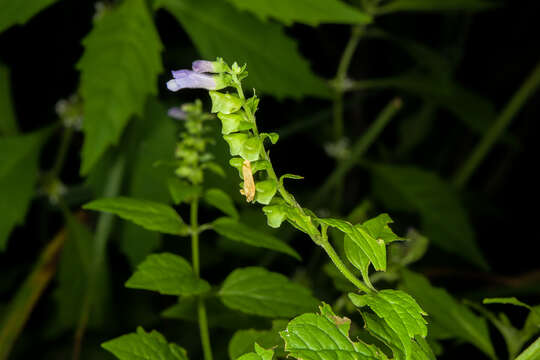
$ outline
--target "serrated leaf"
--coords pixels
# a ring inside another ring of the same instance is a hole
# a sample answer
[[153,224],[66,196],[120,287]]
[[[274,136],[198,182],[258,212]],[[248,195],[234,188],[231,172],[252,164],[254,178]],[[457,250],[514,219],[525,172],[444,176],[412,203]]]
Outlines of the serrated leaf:
[[233,309],[241,311],[246,313],[269,317],[291,317],[316,308],[318,301],[313,297],[308,289],[298,284],[292,282],[282,274],[270,272],[263,268],[257,267],[248,267],[234,270],[226,279],[219,293],[219,295],[225,305]]
[[116,8],[107,12],[96,22],[91,32],[83,41],[85,51],[77,66],[81,73],[81,83],[80,92],[84,102],[84,117],[83,130],[85,137],[82,152],[82,161],[81,174],[87,174],[100,158],[108,147],[117,143],[131,116],[142,115],[147,96],[157,93],[157,76],[162,70],[160,53],[163,48],[152,19],[149,14],[144,0],[126,0]]
[[427,322],[422,315],[427,315],[410,295],[402,291],[398,290],[387,289],[372,294],[358,295],[353,293],[349,293],[349,297],[355,306],[360,307],[369,306],[380,318],[384,319],[390,328],[396,333],[400,340],[405,354],[405,359],[410,359],[411,355],[412,347],[411,339],[418,335],[423,337],[427,336]]
[[[155,6],[164,8],[176,17],[190,36],[196,47],[202,56],[208,59],[214,59],[219,56],[230,62],[236,61],[240,64],[247,63],[250,75],[247,79],[248,87],[254,87],[259,91],[268,93],[280,98],[288,97],[299,98],[308,95],[328,98],[330,94],[330,90],[323,80],[313,74],[310,70],[308,62],[299,54],[295,42],[284,34],[283,29],[280,25],[268,22],[262,22],[248,13],[239,11],[224,1],[202,0],[157,0]],[[295,86],[291,87],[292,82]]]
[[438,327],[454,337],[474,345],[490,357],[495,358],[493,346],[490,339],[486,320],[476,315],[464,305],[458,302],[442,288],[433,287],[426,278],[419,274],[405,270],[402,272],[403,280],[402,287],[416,299],[420,305],[430,316],[430,322],[436,322]]
[[155,360],[188,360],[186,351],[178,345],[172,343],[168,343],[164,336],[154,330],[147,333],[142,327],[138,327],[136,333],[127,334],[106,342],[102,344],[102,347],[116,356],[119,360],[132,360],[136,359]]
[[150,255],[138,266],[136,271],[128,280],[124,286],[130,288],[156,291],[164,295],[192,295],[204,293],[210,290],[210,285],[204,280],[198,278],[194,273],[191,266],[185,259],[180,256],[169,253],[163,253]]
[[238,219],[238,213],[230,196],[222,190],[214,188],[215,189],[208,189],[204,195],[204,200],[209,204],[220,210],[235,219]]
[[17,132],[17,124],[15,118],[11,94],[11,88],[10,73],[7,67],[0,63],[0,135],[15,135]]
[[461,10],[474,11],[480,11],[494,7],[497,3],[487,0],[395,0],[385,5],[381,6],[377,9],[377,14],[382,14],[401,11],[432,11],[436,12],[441,11],[457,11]]
[[292,248],[287,244],[275,237],[245,225],[232,218],[223,217],[216,220],[212,223],[213,229],[220,235],[225,237],[230,240],[241,242],[249,245],[278,251],[289,255],[300,260],[300,255]]
[[189,228],[183,221],[174,209],[167,205],[151,201],[146,200],[121,197],[107,198],[98,199],[84,205],[83,209],[93,210],[111,213],[130,221],[146,229],[163,233],[184,236],[188,234]]
[[284,0],[228,0],[241,10],[247,10],[255,14],[263,20],[270,18],[277,19],[286,25],[290,25],[294,22],[302,23],[313,26],[323,23],[356,24],[366,24],[372,22],[372,17],[356,8],[338,0],[298,0],[294,1]]
[[59,0],[28,0],[22,1],[0,0],[0,9],[3,9],[0,13],[0,33],[14,25],[18,24],[21,25],[25,23],[35,15],[47,7],[58,1]]
[[336,316],[329,305],[323,303],[320,309],[321,314],[310,313],[301,315],[290,321],[286,329],[279,333],[285,342],[285,351],[289,353],[288,356],[296,359],[315,360],[322,360],[331,359],[336,360],[383,359],[385,358],[381,351],[373,346],[364,343],[360,341],[356,342],[352,341],[349,336],[349,332],[351,322],[349,318]]
[[467,260],[484,268],[488,266],[475,241],[474,231],[466,216],[466,212],[453,188],[433,173],[412,167],[385,165],[373,165],[368,168],[372,171],[375,194],[385,203],[388,208],[406,211],[416,210],[420,213],[423,230],[431,241],[436,245]]
[[281,357],[285,357],[286,355],[283,349],[283,341],[279,335],[279,331],[284,330],[287,325],[287,321],[281,320],[274,320],[271,330],[258,330],[254,329],[240,330],[235,332],[229,343],[228,349],[229,357],[232,360],[236,359],[240,356],[245,354],[251,352],[255,344],[256,343],[265,348],[273,348],[276,352],[276,356]]

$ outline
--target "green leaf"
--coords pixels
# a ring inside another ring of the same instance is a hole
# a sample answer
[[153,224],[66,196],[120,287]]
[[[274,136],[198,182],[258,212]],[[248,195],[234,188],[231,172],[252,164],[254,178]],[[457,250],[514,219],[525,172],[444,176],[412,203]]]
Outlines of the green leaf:
[[240,131],[249,130],[253,128],[253,123],[248,121],[244,111],[243,111],[232,114],[225,114],[219,111],[217,115],[221,121],[222,125],[222,134],[229,134]]
[[155,360],[188,360],[186,351],[178,345],[172,343],[168,343],[164,336],[154,330],[148,333],[144,331],[143,327],[138,327],[136,333],[127,334],[106,342],[102,344],[102,347],[116,356],[119,360],[132,360],[136,359]]
[[210,291],[210,285],[204,280],[198,278],[194,273],[191,266],[185,259],[180,256],[169,253],[163,253],[149,255],[137,268],[136,272],[129,278],[125,285],[126,287],[130,288],[156,291],[164,295],[191,295],[204,293]]
[[237,211],[232,200],[229,195],[222,190],[214,188],[207,190],[204,196],[204,200],[209,204],[220,210],[235,219],[238,219],[239,216]]
[[472,344],[478,348],[491,358],[495,358],[494,350],[490,338],[486,320],[476,315],[468,308],[464,305],[458,302],[442,288],[433,287],[426,278],[421,275],[403,269],[403,280],[402,287],[416,299],[421,307],[429,314],[430,318],[429,323],[434,322],[439,327],[449,334],[456,338]]
[[313,26],[317,26],[321,23],[356,24],[366,24],[372,21],[371,16],[350,5],[338,0],[298,0],[294,1],[284,0],[276,0],[272,1],[264,0],[228,0],[241,10],[247,10],[254,13],[263,20],[267,20],[270,17],[278,20],[286,25],[290,25],[294,22],[302,23]]
[[299,254],[287,244],[273,236],[255,229],[243,224],[232,218],[223,217],[218,219],[213,222],[213,229],[220,235],[225,237],[230,240],[236,241],[257,247],[260,247],[277,251],[287,254],[297,259],[301,259]]
[[279,333],[285,342],[285,351],[289,353],[288,356],[297,359],[321,360],[330,359],[338,360],[361,359],[381,359],[385,358],[381,351],[373,346],[364,343],[360,341],[356,342],[350,339],[349,334],[351,322],[349,318],[336,316],[329,305],[323,303],[320,309],[321,314],[310,313],[301,315],[290,321],[286,329]]
[[427,322],[422,315],[427,315],[411,296],[402,291],[387,289],[372,294],[358,295],[353,293],[349,293],[349,297],[355,306],[360,307],[369,306],[380,318],[384,319],[390,328],[396,333],[400,340],[406,359],[410,359],[412,351],[412,346],[411,339],[414,339],[416,335],[423,337],[427,336]]
[[377,14],[382,14],[401,11],[458,11],[462,10],[473,11],[478,11],[488,9],[494,7],[497,3],[487,0],[395,0],[385,5],[381,6],[377,9]]
[[169,191],[175,205],[177,205],[183,202],[187,203],[192,201],[194,197],[199,197],[202,191],[201,187],[197,185],[192,185],[185,181],[175,177],[168,180]]
[[229,343],[228,350],[229,356],[231,360],[237,359],[238,357],[247,353],[251,352],[256,342],[265,348],[273,348],[276,352],[278,357],[285,357],[286,355],[283,349],[283,341],[279,335],[279,331],[285,330],[288,321],[280,320],[274,320],[271,330],[254,330],[256,329],[240,330],[235,332]]
[[291,317],[316,308],[318,301],[313,297],[308,289],[298,284],[292,282],[281,274],[270,272],[263,268],[255,267],[249,267],[247,268],[237,269],[230,274],[226,279],[219,293],[219,295],[225,305],[236,310],[251,314],[269,317]]
[[539,338],[519,355],[515,360],[536,360],[540,359],[540,338]]
[[524,307],[532,311],[535,311],[532,307],[527,304],[520,301],[517,298],[513,297],[506,297],[504,298],[487,298],[483,299],[483,303],[486,304],[510,304],[522,307]]
[[146,229],[163,233],[183,236],[187,235],[189,231],[188,227],[174,209],[167,205],[151,201],[139,199],[135,199],[123,197],[117,197],[115,198],[104,198],[93,201],[84,205],[83,209],[93,210],[112,213],[126,220],[128,220]]
[[29,134],[5,137],[0,137],[0,154],[9,154],[9,156],[4,156],[0,162],[0,212],[0,251],[3,251],[6,247],[9,236],[14,227],[23,223],[27,211],[30,205],[31,200],[35,193],[34,187],[38,178],[38,163],[41,146],[50,133],[48,129]]
[[219,56],[229,61],[236,61],[241,64],[245,63],[249,65],[250,75],[247,80],[248,88],[252,87],[280,98],[288,97],[297,98],[309,95],[327,98],[331,95],[329,88],[324,81],[313,74],[310,70],[308,62],[299,54],[295,42],[284,34],[283,28],[278,24],[267,22],[263,22],[245,12],[240,12],[224,1],[202,0],[157,0],[156,7],[162,7],[172,13],[183,26],[202,56],[208,59],[214,59]]
[[0,33],[16,24],[22,25],[25,23],[42,10],[58,1],[56,0],[28,0],[22,1],[0,0],[0,9],[3,9],[0,13]]
[[126,0],[114,10],[108,11],[96,22],[91,32],[83,41],[85,51],[77,66],[81,73],[81,94],[84,101],[84,115],[83,130],[85,137],[82,153],[82,174],[87,174],[98,161],[108,147],[118,142],[127,123],[132,115],[142,115],[147,96],[157,93],[157,76],[162,70],[160,53],[162,45],[152,19],[149,14],[144,0]]
[[406,211],[416,210],[420,213],[423,231],[434,244],[449,252],[453,253],[483,268],[488,268],[487,264],[475,241],[474,231],[466,216],[466,212],[453,188],[433,173],[412,167],[385,165],[373,165],[369,167],[372,172],[375,193],[385,204],[389,208]]
[[234,94],[222,93],[218,91],[210,91],[209,94],[211,98],[212,102],[212,106],[211,113],[221,113],[225,115],[229,115],[234,113],[241,109],[242,105],[244,104],[244,100],[239,98],[238,96]]
[[265,349],[262,347],[257,343],[254,344],[255,352],[245,354],[237,359],[238,360],[272,360],[272,359],[274,355],[274,350],[272,349]]
[[395,241],[405,240],[404,239],[396,235],[389,226],[393,221],[389,215],[385,213],[383,213],[374,218],[368,220],[363,223],[362,226],[373,238],[377,239],[382,239],[385,244],[389,244]]
[[0,63],[0,135],[15,135],[18,131],[14,113],[11,94],[11,90],[10,73],[7,67]]

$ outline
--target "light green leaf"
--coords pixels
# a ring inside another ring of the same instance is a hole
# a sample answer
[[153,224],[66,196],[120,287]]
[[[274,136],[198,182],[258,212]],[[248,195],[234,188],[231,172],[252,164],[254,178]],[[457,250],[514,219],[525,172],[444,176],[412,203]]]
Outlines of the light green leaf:
[[136,359],[155,360],[188,360],[186,351],[178,345],[172,343],[168,343],[164,336],[154,330],[148,333],[144,331],[143,327],[138,327],[136,333],[127,334],[106,342],[102,344],[102,347],[116,356],[119,360],[132,360]]
[[128,288],[140,289],[156,291],[164,295],[191,295],[204,293],[210,290],[210,285],[205,281],[197,277],[193,272],[191,265],[182,257],[170,253],[150,254],[137,268],[136,272],[129,278],[125,285]]
[[42,10],[58,1],[56,0],[28,0],[22,1],[0,0],[0,22],[0,33],[16,24],[22,25]]
[[238,360],[272,360],[272,359],[274,355],[274,350],[272,349],[265,349],[262,347],[257,343],[254,344],[255,352],[245,354],[237,359]]
[[128,220],[146,229],[163,233],[185,236],[189,231],[188,227],[174,209],[167,205],[151,201],[139,199],[135,199],[123,197],[118,197],[114,198],[104,198],[93,201],[84,205],[83,209],[93,210],[112,213],[126,220]]
[[430,316],[429,323],[434,322],[443,330],[454,337],[474,345],[491,358],[495,358],[494,350],[490,338],[486,320],[476,315],[464,305],[458,302],[443,289],[434,287],[429,282],[426,278],[421,275],[403,269],[403,280],[402,287],[416,299],[420,305]]
[[279,332],[285,329],[287,325],[287,321],[281,320],[274,320],[271,330],[254,330],[256,329],[240,330],[235,332],[229,343],[228,350],[229,356],[231,360],[237,359],[238,357],[247,353],[251,352],[255,344],[255,343],[259,344],[264,348],[272,348],[275,350],[278,357],[285,357],[286,355],[283,349],[283,341],[279,335]]
[[149,14],[144,0],[126,0],[114,10],[108,11],[96,22],[91,32],[83,41],[85,51],[77,66],[81,73],[81,94],[84,101],[84,117],[83,130],[85,137],[82,153],[82,174],[87,174],[98,161],[109,146],[117,143],[125,127],[132,115],[142,115],[146,99],[148,95],[157,93],[157,76],[162,70],[160,53],[162,45],[152,19]]
[[385,213],[383,213],[374,218],[368,220],[363,223],[362,226],[373,238],[377,239],[382,239],[385,244],[389,244],[395,241],[405,240],[404,239],[396,235],[389,226],[393,221],[389,215]]
[[11,92],[11,88],[10,73],[7,67],[0,63],[0,135],[15,135],[17,132],[17,124],[15,118],[12,101]]
[[436,245],[447,251],[462,257],[479,266],[487,268],[487,264],[475,241],[474,232],[466,216],[466,212],[453,188],[433,173],[412,167],[385,165],[373,165],[369,167],[373,175],[374,190],[376,194],[385,204],[389,208],[406,211],[416,210],[420,213],[423,230],[431,241]]
[[317,305],[318,301],[313,297],[308,289],[298,284],[292,282],[281,274],[270,272],[263,268],[255,267],[236,269],[226,279],[219,293],[219,295],[225,305],[233,309],[241,311],[246,313],[269,317],[290,317],[315,309]]
[[280,21],[286,25],[292,25],[293,22],[303,23],[308,25],[315,26],[321,23],[360,24],[370,23],[373,19],[367,14],[362,12],[358,9],[341,1],[335,0],[297,0],[293,1],[285,0],[228,0],[241,10],[247,10],[254,13],[263,20],[267,20],[270,17]]
[[416,335],[423,337],[427,336],[427,322],[422,315],[427,315],[420,307],[412,297],[404,292],[399,290],[386,289],[372,294],[358,295],[353,293],[349,293],[349,297],[355,306],[360,307],[368,306],[381,318],[383,318],[390,328],[396,333],[400,340],[406,359],[410,359],[412,348],[412,344],[411,339],[414,339]]
[[221,190],[216,188],[207,190],[204,196],[204,200],[209,204],[220,210],[233,218],[238,219],[238,213],[234,205],[233,201],[228,194]]
[[[282,27],[277,24],[268,22],[262,22],[248,13],[239,11],[224,1],[202,0],[157,0],[156,7],[162,7],[172,13],[183,26],[202,56],[208,59],[214,59],[219,56],[230,62],[236,61],[240,64],[248,63],[250,75],[247,79],[248,88],[254,87],[259,91],[268,93],[280,98],[288,97],[299,98],[308,95],[328,98],[330,94],[329,88],[324,81],[313,74],[310,70],[308,62],[299,54],[295,42],[284,34]],[[289,84],[295,84],[294,88]]]
[[461,10],[474,11],[478,11],[488,9],[494,7],[497,3],[487,0],[395,0],[385,5],[381,6],[377,9],[377,14],[382,14],[401,11],[457,11]]
[[245,225],[232,218],[223,217],[218,219],[213,222],[213,229],[220,235],[225,237],[230,240],[236,241],[257,247],[260,247],[277,251],[287,254],[297,259],[301,259],[299,254],[287,244],[275,237]]
[[301,315],[290,321],[286,329],[279,333],[285,342],[285,351],[289,353],[288,356],[296,359],[317,360],[336,359],[334,360],[385,359],[381,351],[373,346],[364,343],[360,341],[356,342],[352,341],[349,336],[350,326],[351,322],[349,318],[336,316],[329,305],[323,303],[320,309],[321,314],[310,313]]
[[168,180],[169,191],[175,205],[177,205],[183,202],[190,202],[196,197],[200,196],[202,189],[199,185],[193,185],[183,180],[179,179],[175,177]]
[[515,359],[516,360],[536,360],[540,359],[540,338],[539,338],[534,342]]

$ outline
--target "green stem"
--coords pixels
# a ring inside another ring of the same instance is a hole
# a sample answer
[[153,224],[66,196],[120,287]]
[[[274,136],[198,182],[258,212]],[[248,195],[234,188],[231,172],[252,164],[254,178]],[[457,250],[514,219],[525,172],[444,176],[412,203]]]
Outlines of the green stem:
[[463,188],[487,155],[493,146],[508,127],[513,119],[518,113],[526,102],[529,97],[533,94],[540,84],[540,62],[528,77],[518,91],[514,95],[490,128],[485,134],[462,167],[459,169],[454,178],[454,184],[459,188]]
[[[199,245],[198,209],[199,199],[195,198],[191,203],[190,212],[191,230],[192,260],[192,264],[194,272],[197,277],[200,277]],[[212,360],[212,350],[210,340],[206,310],[203,297],[199,297],[197,301],[198,322],[200,331],[201,343],[205,360]]]
[[62,134],[61,142],[58,151],[56,159],[54,164],[51,170],[51,178],[56,178],[59,174],[63,167],[71,141],[73,133],[73,128],[69,127],[64,127]]

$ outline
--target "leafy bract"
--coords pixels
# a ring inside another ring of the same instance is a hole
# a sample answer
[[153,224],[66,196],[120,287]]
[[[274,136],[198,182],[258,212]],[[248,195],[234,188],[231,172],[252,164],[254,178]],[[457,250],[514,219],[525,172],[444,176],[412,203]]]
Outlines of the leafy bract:
[[238,219],[238,213],[230,196],[222,190],[214,188],[206,191],[204,195],[204,200],[209,204],[220,210],[233,218]]
[[282,320],[274,320],[271,330],[257,330],[253,329],[241,330],[235,332],[229,343],[228,350],[230,359],[233,360],[244,354],[251,352],[255,343],[260,345],[265,348],[273,348],[279,357],[286,357],[283,348],[283,341],[279,335],[279,331],[285,330],[288,321]]
[[464,305],[458,302],[443,289],[434,287],[429,282],[426,278],[419,274],[414,273],[407,270],[403,270],[403,280],[402,287],[416,299],[420,305],[430,316],[430,323],[433,322],[439,327],[452,336],[474,345],[490,357],[494,358],[494,350],[489,335],[486,320],[476,315],[468,308]]
[[376,13],[381,14],[402,11],[457,11],[462,10],[475,11],[484,10],[492,7],[496,4],[489,0],[394,0],[385,5],[379,7]]
[[371,17],[358,9],[347,4],[339,0],[298,0],[294,1],[284,0],[228,0],[241,10],[247,10],[254,13],[263,20],[267,20],[270,17],[278,20],[287,25],[297,22],[313,26],[323,23],[365,24],[371,22]]
[[188,234],[189,229],[174,209],[167,205],[151,201],[146,200],[121,197],[107,198],[98,199],[84,205],[83,208],[86,209],[112,213],[126,220],[128,220],[146,229],[169,234],[184,236]]
[[11,95],[11,86],[10,77],[9,71],[7,67],[0,63],[0,135],[15,135],[17,132],[17,126],[14,113]]
[[381,351],[375,347],[364,343],[360,341],[356,342],[352,341],[349,336],[350,326],[351,322],[349,318],[336,316],[329,305],[323,304],[320,308],[320,314],[310,313],[304,314],[297,317],[290,321],[286,329],[279,333],[285,342],[285,351],[289,353],[288,356],[296,359],[313,360],[320,360],[333,359],[338,360],[381,359],[385,358]]
[[22,1],[0,0],[0,33],[14,25],[17,24],[21,25],[25,23],[31,18],[42,10],[59,0],[28,0]]
[[416,210],[420,213],[423,230],[432,242],[443,249],[462,257],[471,262],[485,268],[487,264],[475,241],[473,229],[466,216],[466,212],[453,188],[433,173],[412,167],[374,164],[369,168],[372,172],[375,194],[390,208],[406,211]]
[[[327,85],[310,71],[308,62],[298,53],[295,42],[284,34],[283,29],[280,25],[268,22],[262,22],[248,13],[239,11],[225,1],[201,0],[156,0],[156,6],[164,8],[173,14],[182,25],[189,35],[202,56],[208,59],[222,57],[226,60],[236,60],[241,64],[245,63],[249,64],[250,75],[246,80],[250,86],[280,98],[288,97],[299,98],[306,95],[325,97],[330,96],[330,91]],[[295,86],[291,87],[292,82]]]
[[164,295],[187,295],[200,294],[210,290],[210,285],[205,281],[197,277],[194,273],[189,263],[183,257],[169,253],[163,253],[150,255],[138,266],[136,271],[128,280],[124,286],[131,288],[156,291]]
[[146,99],[148,95],[157,93],[157,76],[162,70],[160,53],[162,46],[153,22],[143,0],[126,0],[114,10],[108,11],[97,20],[91,32],[83,41],[85,51],[77,66],[81,73],[81,85],[80,92],[84,101],[84,118],[83,129],[85,137],[82,153],[82,174],[87,174],[100,158],[109,146],[117,143],[130,117],[136,114],[142,115]]
[[223,217],[216,220],[212,223],[214,230],[219,234],[231,240],[247,244],[252,246],[265,248],[281,252],[289,255],[297,259],[301,259],[296,251],[287,244],[273,236],[245,225],[232,218]]
[[102,344],[102,347],[116,356],[119,360],[132,360],[136,359],[155,360],[188,360],[186,351],[178,345],[172,343],[168,343],[164,336],[154,330],[146,333],[142,327],[138,327],[136,333],[127,334],[106,342]]
[[318,303],[307,288],[292,282],[283,275],[278,273],[270,272],[263,268],[257,267],[249,267],[235,270],[226,278],[220,291],[219,295],[225,305],[233,309],[252,314],[269,317],[291,317],[315,309]]
[[410,358],[412,350],[412,346],[411,339],[414,339],[416,335],[423,337],[427,336],[427,322],[422,315],[427,315],[420,307],[412,297],[404,292],[399,290],[386,289],[375,293],[360,295],[349,293],[349,297],[355,306],[360,307],[369,306],[380,318],[384,319],[387,324],[397,335],[401,342],[406,359]]

